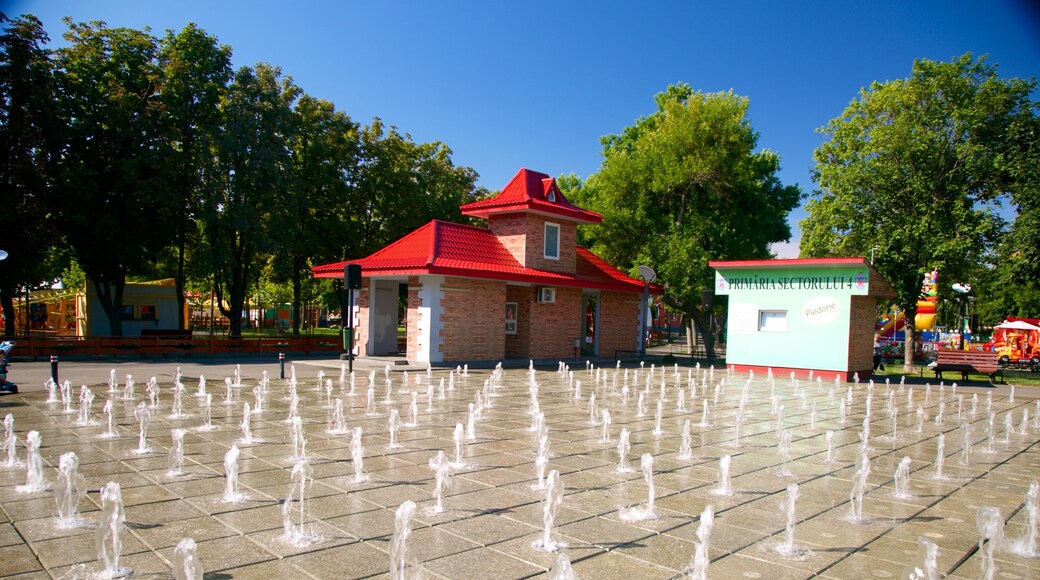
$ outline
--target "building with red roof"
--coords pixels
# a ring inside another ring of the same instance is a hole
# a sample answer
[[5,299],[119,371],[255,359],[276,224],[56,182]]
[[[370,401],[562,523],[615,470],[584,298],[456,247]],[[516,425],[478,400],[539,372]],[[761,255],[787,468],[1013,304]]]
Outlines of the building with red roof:
[[[341,278],[348,263],[362,266],[363,287],[356,291],[354,315],[354,349],[357,356],[391,355],[404,351],[409,360],[433,363],[507,358],[554,359],[576,356],[613,356],[616,351],[638,351],[643,281],[630,277],[576,243],[578,225],[601,223],[602,215],[571,205],[549,175],[522,168],[496,197],[460,206],[463,215],[487,219],[487,228],[434,220],[365,258],[313,267],[316,278]],[[407,331],[403,346],[398,342],[399,303],[406,303],[404,318]],[[661,287],[650,285],[650,292],[660,294]]]

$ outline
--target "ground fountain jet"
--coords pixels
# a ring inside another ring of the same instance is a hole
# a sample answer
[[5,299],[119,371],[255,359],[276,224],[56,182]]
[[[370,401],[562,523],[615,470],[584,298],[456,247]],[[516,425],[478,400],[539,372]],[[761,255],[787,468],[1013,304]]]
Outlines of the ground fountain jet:
[[547,477],[545,491],[545,497],[543,505],[543,531],[541,537],[531,545],[535,550],[546,552],[554,552],[566,546],[562,543],[552,541],[552,532],[564,493],[564,487],[560,479],[558,470],[552,470]]
[[655,510],[655,490],[653,478],[653,456],[649,453],[644,453],[641,457],[640,465],[643,476],[647,486],[647,501],[645,506],[638,506],[622,509],[619,515],[623,521],[639,521],[657,519],[658,516]]
[[416,504],[410,500],[406,500],[398,508],[395,513],[395,524],[390,546],[390,574],[391,580],[410,580],[421,577],[421,571],[417,560],[412,552],[407,540],[411,532],[411,521],[416,509]]
[[151,413],[147,405],[143,402],[138,404],[134,412],[134,416],[138,420],[139,426],[139,436],[138,447],[133,452],[137,454],[144,454],[151,453],[152,449],[147,444],[147,438],[148,428],[150,423]]
[[618,460],[617,471],[623,473],[630,472],[633,470],[628,466],[627,455],[630,449],[630,431],[626,428],[622,428],[619,435],[619,441],[617,447]]
[[83,476],[78,472],[79,460],[74,452],[66,452],[60,456],[59,462],[58,477],[54,485],[54,495],[57,508],[57,524],[59,528],[64,529],[84,527],[85,523],[79,516],[78,507],[78,502],[86,493]]
[[225,455],[224,461],[225,477],[225,489],[222,501],[226,503],[234,503],[242,500],[243,496],[238,490],[239,459],[240,455],[240,451],[237,445],[233,445]]
[[719,462],[719,485],[713,489],[711,493],[717,495],[729,496],[733,494],[731,482],[730,468],[732,459],[730,455],[724,455]]
[[309,463],[304,459],[300,459],[293,467],[290,478],[290,486],[285,500],[282,505],[283,529],[282,538],[291,544],[298,547],[306,547],[322,541],[308,524],[306,514],[306,492],[313,477]]
[[894,475],[894,488],[893,497],[900,499],[909,499],[913,497],[909,490],[909,472],[912,459],[908,456],[904,456],[898,465]]
[[1026,532],[1023,537],[1009,544],[1008,548],[1012,553],[1031,558],[1040,557],[1038,550],[1038,525],[1040,525],[1040,485],[1037,481],[1033,481],[1030,486],[1025,498],[1024,506],[1027,520],[1025,526]]
[[172,567],[175,580],[202,580],[204,576],[203,568],[198,558],[197,551],[197,546],[194,540],[190,538],[183,538],[178,542],[173,551]]
[[133,573],[131,569],[119,566],[119,561],[122,551],[122,543],[121,538],[125,517],[120,486],[115,482],[108,482],[102,489],[100,494],[102,503],[101,516],[96,533],[96,542],[97,550],[103,569],[103,578],[117,578],[129,576]]
[[978,509],[976,519],[976,524],[979,535],[978,549],[982,578],[986,580],[992,580],[996,579],[997,567],[995,557],[996,550],[1002,549],[1004,534],[1004,521],[998,509],[994,507],[983,506]]
[[41,455],[39,450],[42,442],[41,437],[38,431],[33,430],[28,433],[26,437],[26,483],[15,488],[18,493],[36,493],[45,491],[47,488],[47,482],[44,477],[43,464]]
[[450,463],[441,449],[435,457],[431,458],[428,463],[430,469],[434,471],[435,476],[434,497],[435,502],[434,506],[429,507],[425,510],[427,515],[434,515],[442,513],[446,511],[443,505],[443,490],[450,485]]
[[713,506],[707,505],[700,515],[698,528],[696,532],[697,540],[691,562],[689,576],[690,580],[708,580],[708,570],[710,562],[709,548],[710,538],[713,526],[714,518],[714,513]]
[[363,434],[362,427],[354,427],[350,447],[354,474],[353,483],[363,483],[368,479],[363,470],[363,460],[364,452],[362,442],[362,436]]
[[785,532],[784,541],[776,546],[775,550],[784,557],[798,559],[803,559],[806,555],[808,550],[795,544],[794,537],[794,532],[796,521],[796,503],[800,494],[798,484],[790,484],[787,488],[785,498],[781,501],[780,507],[785,516]]
[[175,428],[171,430],[171,436],[172,442],[168,458],[168,467],[167,476],[173,477],[187,474],[183,469],[184,457],[184,438],[186,431],[183,429]]
[[692,447],[692,440],[690,428],[690,421],[687,417],[684,421],[681,433],[681,443],[677,453],[677,457],[682,460],[689,460],[693,458]]

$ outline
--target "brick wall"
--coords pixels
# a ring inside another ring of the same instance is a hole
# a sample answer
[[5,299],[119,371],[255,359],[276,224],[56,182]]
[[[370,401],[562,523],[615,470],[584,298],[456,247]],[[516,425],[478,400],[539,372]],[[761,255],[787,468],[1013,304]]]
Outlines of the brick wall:
[[518,306],[517,319],[517,333],[513,335],[505,334],[505,355],[511,357],[528,357],[530,341],[530,319],[533,302],[533,294],[530,287],[518,286],[507,286],[506,297],[506,302],[516,302]]
[[441,350],[443,361],[481,360],[502,360],[506,353],[504,326],[504,306],[507,294],[507,286],[505,282],[477,280],[448,276],[443,284]]
[[[583,318],[582,297],[582,289],[576,288],[556,287],[556,302],[552,304],[539,304],[535,303],[531,305],[529,351],[528,357],[536,359],[570,357],[574,354],[573,340],[581,335],[581,326]],[[528,288],[532,302],[534,302],[535,288]]]
[[[868,296],[851,296],[848,358],[850,371],[861,371],[873,368],[873,340],[876,321],[876,298]],[[862,374],[860,378],[867,379]]]
[[[524,266],[553,272],[574,273],[576,269],[577,228],[576,223],[528,214],[512,214],[503,216],[496,216],[489,219],[489,228],[512,255]],[[547,220],[560,226],[560,260],[544,259],[544,225]]]
[[617,350],[631,351],[638,348],[639,322],[639,308],[640,296],[636,294],[604,291],[600,296],[599,306],[600,310],[599,347],[599,356],[613,356]]

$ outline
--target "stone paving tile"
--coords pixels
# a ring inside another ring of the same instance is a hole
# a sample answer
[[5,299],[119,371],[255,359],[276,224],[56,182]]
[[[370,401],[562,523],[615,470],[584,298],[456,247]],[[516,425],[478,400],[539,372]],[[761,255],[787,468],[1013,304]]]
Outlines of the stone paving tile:
[[[537,372],[539,405],[549,429],[550,457],[545,470],[558,469],[566,492],[551,535],[564,544],[579,577],[677,577],[689,566],[705,506],[716,509],[710,544],[711,577],[803,578],[817,573],[834,578],[897,575],[918,558],[917,538],[928,538],[940,547],[940,569],[952,577],[978,577],[976,511],[984,505],[997,507],[1008,520],[1007,537],[1017,540],[1028,533],[1022,498],[1040,470],[1037,428],[1005,438],[1001,421],[1007,411],[1017,417],[1033,403],[993,396],[992,409],[999,419],[992,445],[985,428],[989,417],[984,394],[973,417],[965,400],[959,420],[947,388],[944,421],[937,424],[940,390],[917,388],[908,408],[908,391],[891,387],[900,412],[894,428],[886,410],[886,386],[875,385],[869,451],[871,469],[863,499],[864,524],[848,521],[849,503],[866,406],[864,385],[855,386],[846,424],[837,423],[837,397],[847,396],[848,385],[806,383],[797,394],[785,377],[775,387],[785,406],[783,428],[792,431],[791,462],[782,466],[767,380],[752,380],[739,441],[734,424],[741,389],[720,387],[716,405],[713,383],[743,386],[746,379],[719,371],[690,390],[686,370],[658,369],[646,390],[648,367],[638,376],[629,368],[629,403],[610,391],[614,369],[605,369],[606,382],[583,368],[573,373],[582,383],[582,398],[574,399],[573,383],[555,372]],[[204,430],[193,383],[184,402],[188,418],[169,419],[168,377],[148,433],[149,453],[139,454],[135,401],[115,400],[118,438],[99,438],[106,425],[81,426],[41,392],[15,396],[31,404],[14,407],[18,436],[33,428],[42,433],[45,476],[53,486],[59,455],[76,451],[88,492],[79,507],[88,526],[99,518],[98,487],[114,480],[123,488],[126,517],[123,559],[140,575],[168,575],[173,546],[183,537],[195,537],[206,572],[235,577],[378,577],[387,575],[395,509],[407,499],[418,503],[410,540],[414,552],[431,578],[536,576],[552,568],[557,555],[532,548],[543,532],[543,490],[535,489],[537,440],[531,430],[529,375],[526,370],[506,371],[476,427],[477,440],[464,445],[465,466],[454,470],[443,500],[448,511],[430,515],[434,478],[427,461],[439,450],[454,456],[453,432],[490,374],[484,370],[459,379],[443,400],[435,391],[432,412],[426,412],[426,384],[437,384],[449,372],[414,373],[402,394],[402,373],[392,372],[392,405],[386,405],[382,372],[376,374],[376,416],[365,416],[365,376],[352,397],[334,380],[333,396],[343,399],[349,428],[363,427],[365,482],[355,483],[349,434],[328,433],[329,408],[311,367],[297,389],[313,480],[307,489],[309,522],[321,540],[304,546],[285,539],[281,505],[288,492],[292,464],[286,381],[273,380],[264,412],[251,417],[255,444],[241,444],[241,403],[251,401],[256,380],[246,377],[232,404],[224,404],[224,381],[211,379],[214,429]],[[25,467],[0,468],[0,523],[0,550],[10,550],[12,563],[38,553],[37,568],[8,570],[16,575],[98,570],[91,527],[62,530],[53,524],[54,502],[50,492],[22,494],[13,489],[26,481]],[[780,504],[790,483],[799,484],[794,544],[808,550],[800,560],[777,553],[785,522]],[[646,505],[648,485],[638,466],[643,452],[654,456],[655,519],[622,520],[622,509]],[[223,503],[225,454],[233,443],[240,446],[239,488],[247,500]],[[413,391],[417,392],[418,425],[401,427],[397,449],[388,449],[388,410],[396,407],[407,422]],[[997,560],[1005,577],[1040,577],[1040,561],[1001,553]],[[172,427],[186,428],[184,476],[167,474]],[[894,471],[902,457],[911,457],[910,497],[894,497]],[[598,408],[611,410],[610,441],[602,441],[602,427],[589,422],[589,401],[594,391]],[[618,472],[617,440],[621,427],[631,430],[630,472]],[[731,495],[717,494],[719,458],[731,455]],[[961,466],[961,421],[972,423],[972,462]],[[692,459],[679,459],[679,434],[685,421],[691,423]],[[939,433],[945,437],[944,478],[934,476]],[[663,371],[666,396],[659,433],[653,427]],[[833,431],[833,462],[826,462],[825,432]],[[678,387],[688,394],[685,412],[676,409]],[[639,417],[634,407],[641,392],[649,412]],[[914,410],[921,405],[927,417],[919,432]],[[709,424],[702,427],[704,400],[709,401]],[[816,401],[815,425],[808,408]],[[107,386],[95,385],[103,401]]]

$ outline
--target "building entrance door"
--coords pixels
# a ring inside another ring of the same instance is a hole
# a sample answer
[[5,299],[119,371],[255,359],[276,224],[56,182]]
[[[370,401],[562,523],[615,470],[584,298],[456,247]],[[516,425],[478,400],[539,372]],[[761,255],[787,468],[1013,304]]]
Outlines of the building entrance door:
[[583,303],[582,344],[581,352],[583,356],[598,356],[599,352],[599,310],[598,305],[599,297],[599,293],[583,293],[582,305]]

